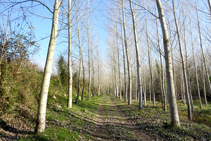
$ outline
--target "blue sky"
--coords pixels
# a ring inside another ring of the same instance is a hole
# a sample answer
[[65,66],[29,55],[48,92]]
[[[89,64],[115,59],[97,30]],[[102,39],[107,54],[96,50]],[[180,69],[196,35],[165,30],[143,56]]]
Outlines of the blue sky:
[[[41,39],[45,37],[48,37],[48,38],[39,41],[40,49],[39,53],[38,53],[31,58],[32,61],[38,64],[43,68],[44,68],[46,58],[48,49],[49,40],[49,36],[51,31],[52,20],[36,16],[35,14],[34,16],[32,16],[28,17],[28,19],[31,23],[34,28],[35,36],[36,36],[36,40],[40,40]],[[102,12],[106,12],[101,10],[106,8],[101,0],[97,0],[96,3],[96,5],[100,5],[98,7],[92,15],[91,22],[92,26],[94,30],[95,36],[97,32],[97,38],[99,39],[101,52],[103,53],[103,59],[106,55],[106,43],[107,33],[105,27],[104,29],[104,24],[106,20],[101,13]],[[61,38],[60,36],[58,40],[57,38],[57,45],[55,49],[54,63],[58,57],[59,54],[62,54],[66,52],[67,47],[67,43],[62,43],[64,44],[58,43],[61,42]],[[34,7],[36,14],[46,17],[50,18],[53,16],[52,15],[47,9],[42,6],[39,6],[35,8]],[[49,2],[45,4],[48,5],[52,10],[51,2],[50,4]],[[63,33],[66,32],[68,31],[63,31]]]

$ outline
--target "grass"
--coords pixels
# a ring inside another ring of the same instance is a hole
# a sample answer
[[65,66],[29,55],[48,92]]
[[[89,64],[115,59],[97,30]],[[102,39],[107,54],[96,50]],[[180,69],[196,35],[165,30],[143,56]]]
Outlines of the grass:
[[[89,99],[85,99],[77,104],[73,104],[73,108],[71,109],[66,108],[66,106],[67,98],[60,96],[62,97],[58,97],[58,99],[49,99],[50,103],[48,105],[46,116],[47,119],[45,132],[38,134],[33,134],[21,139],[20,140],[20,141],[39,140],[54,140],[52,141],[61,140],[68,140],[72,141],[77,140],[89,140],[90,136],[90,135],[84,132],[83,133],[83,128],[87,125],[93,125],[91,124],[87,120],[83,120],[88,118],[91,119],[96,115],[96,112],[99,106],[101,101],[104,96],[96,96],[93,98]],[[58,104],[62,106],[62,108],[59,108],[54,105]],[[55,101],[59,101],[59,103],[57,102]]]
[[187,107],[181,102],[183,101],[178,101],[178,108],[181,125],[180,127],[171,127],[170,124],[170,120],[169,107],[167,112],[164,112],[162,108],[161,107],[161,103],[159,102],[156,103],[157,107],[153,107],[152,103],[147,102],[147,106],[146,106],[141,110],[138,109],[138,102],[134,101],[132,105],[128,105],[127,102],[125,102],[118,100],[114,97],[112,97],[112,98],[118,106],[126,115],[131,116],[129,117],[133,120],[137,122],[136,123],[142,130],[142,131],[147,133],[152,137],[157,139],[161,138],[163,139],[164,138],[168,140],[211,140],[211,124],[210,126],[211,118],[211,104],[207,105],[209,106],[204,106],[204,109],[200,109],[200,105],[196,102],[194,102],[194,109],[195,109],[192,121],[188,121],[187,112]]
[[[12,139],[29,140],[63,140],[67,137],[73,140],[80,140],[84,137],[88,138],[89,135],[80,135],[84,125],[94,126],[92,122],[88,122],[88,120],[91,121],[95,115],[100,103],[103,96],[96,96],[93,98],[87,99],[87,90],[85,89],[84,99],[82,102],[79,97],[79,104],[74,104],[72,109],[67,109],[67,86],[61,84],[59,76],[52,76],[50,81],[50,85],[48,93],[48,98],[46,116],[46,129],[44,133],[36,135],[33,132],[35,128],[39,100],[39,96],[42,84],[43,72],[37,71],[32,71],[25,69],[14,78],[10,77],[6,78],[2,81],[0,99],[1,106],[0,107],[0,129],[3,122],[8,126],[8,129],[0,130],[0,138]],[[77,88],[73,86],[73,102],[76,98],[76,94]],[[21,131],[21,133],[16,133],[17,130]],[[52,134],[55,136],[52,139]],[[12,131],[14,128],[15,132]]]
[[[103,109],[104,115],[104,117],[106,120],[107,118],[109,123],[106,127],[109,135],[107,136],[113,136],[114,138],[117,137],[115,138],[122,137],[127,137],[128,139],[134,137],[134,136],[131,130],[127,128],[124,127],[124,125],[121,125],[121,122],[124,120],[120,117],[119,113],[114,105],[112,105],[110,98],[111,97],[107,95],[104,99]],[[115,123],[120,123],[118,124],[122,126],[121,127],[116,127],[116,126],[112,124]],[[118,121],[115,121],[116,120]]]
[[[211,126],[211,104],[205,105],[204,103],[203,108],[204,109],[200,109],[200,105],[198,99],[196,102],[195,100],[193,104],[194,106],[193,121],[199,123],[199,124],[203,124]],[[187,106],[185,105],[184,104],[182,101],[179,101],[178,104],[178,108],[180,109],[179,111],[181,116],[187,117]]]

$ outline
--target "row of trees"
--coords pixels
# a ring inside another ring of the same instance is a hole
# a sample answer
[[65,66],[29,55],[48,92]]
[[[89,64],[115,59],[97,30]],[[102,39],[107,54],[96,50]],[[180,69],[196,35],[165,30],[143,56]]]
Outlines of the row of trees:
[[[103,66],[100,48],[99,47],[100,43],[97,37],[97,32],[95,32],[94,22],[90,19],[95,16],[94,12],[99,4],[92,1],[87,1],[55,0],[53,8],[51,7],[51,3],[44,1],[4,1],[1,6],[4,10],[1,10],[2,15],[9,11],[17,9],[22,9],[23,18],[17,18],[17,15],[12,12],[4,18],[8,20],[8,27],[16,27],[22,32],[27,30],[21,27],[19,29],[15,24],[23,21],[28,24],[29,29],[34,30],[34,27],[30,24],[30,16],[43,17],[48,19],[47,15],[38,15],[41,13],[35,11],[39,8],[40,12],[43,7],[49,11],[53,16],[49,17],[52,21],[52,25],[48,50],[43,79],[39,101],[36,130],[37,133],[43,132],[45,128],[47,99],[48,99],[48,94],[54,59],[54,54],[56,49],[59,50],[59,47],[63,46],[67,47],[59,52],[61,55],[58,60],[57,67],[58,72],[62,85],[67,88],[68,96],[67,107],[72,109],[72,101],[78,103],[80,94],[82,93],[82,101],[85,89],[87,89],[88,95],[89,98],[97,94],[99,95],[103,90],[101,83],[104,78],[102,77],[101,66]],[[14,54],[17,61],[17,54],[22,51],[16,50],[21,47],[17,44],[21,44],[21,45],[25,54],[20,53],[20,57],[29,55],[30,52],[34,53],[33,47],[37,47],[38,41],[33,40],[33,35],[24,35],[20,35],[22,40],[18,43],[14,43],[14,47],[7,45],[7,49],[3,39],[2,38],[1,57],[1,61],[5,63],[4,59],[8,58],[5,54],[7,53],[11,55]],[[76,101],[72,99],[73,89],[73,79],[78,78],[77,93]],[[17,35],[12,30],[6,31],[6,27],[4,27],[6,34],[10,32],[12,36]],[[17,41],[5,35],[5,39],[15,42]],[[83,86],[81,89],[81,77],[83,80]],[[15,48],[16,52],[10,52]],[[87,84],[88,80],[88,88],[84,88]],[[58,39],[59,43],[55,43]],[[11,19],[7,18],[11,16]],[[16,18],[16,20],[10,20]],[[16,36],[18,41],[18,36]]]
[[[58,35],[58,31],[59,15],[60,8],[63,8],[64,12],[61,15],[67,17],[67,21],[63,21],[65,24],[64,28],[68,29],[61,32],[66,35],[67,35],[68,51],[68,100],[67,104],[68,108],[72,108],[73,80],[73,72],[77,72],[78,76],[77,75],[78,80],[77,95],[75,102],[77,104],[79,100],[79,96],[81,93],[81,78],[83,79],[82,96],[82,101],[84,93],[85,85],[85,79],[88,79],[88,98],[95,96],[96,85],[98,90],[97,94],[99,95],[101,91],[100,75],[102,74],[100,71],[100,57],[101,59],[98,40],[93,36],[96,34],[90,33],[91,28],[90,21],[90,17],[96,7],[89,8],[90,1],[72,1],[71,0],[65,1],[55,0],[54,10],[53,15],[51,35],[49,45],[47,58],[44,73],[44,75],[41,92],[40,99],[38,114],[36,130],[37,133],[43,132],[45,127],[45,120],[48,91],[51,73],[53,62],[54,52],[56,44],[56,40]],[[76,58],[73,62],[72,58]],[[75,70],[73,70],[73,63],[75,68],[74,66]],[[66,4],[69,7],[65,8]],[[60,61],[62,60],[62,56],[59,60]],[[98,78],[98,80],[94,79]]]
[[[161,0],[152,1],[148,2],[135,0],[131,1],[118,0],[109,2],[112,7],[108,13],[111,24],[107,26],[109,34],[109,56],[110,60],[109,63],[112,73],[113,80],[112,84],[115,96],[121,98],[122,94],[130,105],[132,97],[139,102],[139,109],[142,109],[146,102],[147,96],[151,102],[153,99],[153,105],[156,106],[156,100],[162,101],[164,110],[167,111],[167,97],[168,99],[171,116],[171,124],[174,126],[180,126],[178,111],[176,101],[182,99],[187,106],[188,118],[191,121],[194,108],[193,110],[193,99],[198,99],[201,107],[203,109],[202,98],[205,104],[207,104],[207,90],[209,98],[211,93],[210,84],[210,75],[209,55],[209,50],[210,37],[207,33],[210,23],[210,14],[209,7],[210,1],[202,3],[197,1],[186,1],[174,0],[166,2],[163,6]],[[165,68],[163,65],[163,60],[165,60]],[[125,84],[118,83],[122,81]],[[163,38],[163,42],[159,41]],[[204,93],[202,97],[202,92]]]
[[[199,2],[174,0],[167,2],[163,5],[161,0],[143,1],[138,0],[134,1],[114,0],[104,3],[107,9],[105,15],[109,23],[105,25],[108,31],[108,52],[107,65],[105,68],[102,61],[102,55],[100,52],[98,39],[93,31],[95,23],[91,19],[97,6],[94,1],[88,1],[54,0],[54,8],[50,8],[44,1],[28,1],[6,2],[8,5],[6,9],[19,5],[24,8],[24,3],[31,2],[27,9],[34,8],[37,3],[45,7],[53,14],[52,18],[52,25],[48,50],[39,102],[36,131],[38,133],[43,132],[45,128],[47,100],[51,74],[56,46],[60,45],[55,43],[58,39],[62,45],[66,47],[64,52],[69,52],[66,56],[68,65],[63,67],[65,57],[60,58],[58,64],[60,79],[64,80],[62,84],[68,83],[68,99],[67,104],[68,108],[72,108],[73,78],[73,73],[77,71],[78,77],[78,85],[76,103],[78,103],[81,90],[81,78],[83,79],[82,98],[86,84],[85,83],[88,79],[88,96],[89,98],[95,95],[95,90],[98,89],[98,95],[101,93],[112,93],[117,97],[126,101],[131,105],[133,98],[139,101],[139,109],[143,109],[143,105],[147,104],[147,98],[152,99],[154,107],[159,97],[163,104],[164,110],[167,110],[167,97],[171,115],[171,124],[174,126],[180,126],[178,111],[176,101],[181,98],[188,107],[188,117],[191,121],[193,110],[193,97],[197,94],[202,109],[201,91],[204,92],[204,100],[207,104],[206,91],[211,89],[210,84],[209,52],[207,46],[210,41],[209,27],[210,19],[210,11],[199,6],[208,7],[205,3],[198,6]],[[34,45],[34,41],[29,41],[30,45]],[[197,56],[193,53],[197,51]],[[195,84],[198,89],[194,89]],[[165,68],[163,65],[165,59]],[[159,41],[163,38],[163,42]],[[197,47],[200,46],[200,51]],[[68,71],[68,76],[65,72]]]

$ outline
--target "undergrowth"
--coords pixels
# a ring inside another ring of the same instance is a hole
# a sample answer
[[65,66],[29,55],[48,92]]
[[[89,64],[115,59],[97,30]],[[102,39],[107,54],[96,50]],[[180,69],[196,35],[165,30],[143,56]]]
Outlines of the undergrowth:
[[[85,122],[85,121],[81,119],[85,116],[91,118],[95,115],[95,111],[98,107],[102,97],[95,97],[87,100],[87,87],[85,88],[84,99],[82,102],[80,99],[79,104],[73,104],[73,109],[67,109],[67,84],[63,85],[61,82],[61,79],[59,75],[52,75],[51,77],[49,90],[48,95],[47,107],[46,120],[46,130],[44,133],[36,135],[34,133],[35,126],[37,117],[37,113],[43,76],[43,72],[39,69],[33,64],[29,62],[25,62],[24,67],[21,68],[18,74],[14,74],[13,72],[8,70],[7,75],[2,76],[0,88],[0,104],[1,102],[0,111],[0,141],[2,137],[7,140],[16,140],[25,137],[25,138],[21,140],[33,140],[31,139],[40,140],[65,140],[66,137],[74,140],[74,138],[78,139],[81,137],[77,135],[80,133],[81,129],[77,128],[82,128]],[[73,84],[73,103],[76,98],[77,87]],[[77,75],[74,75],[73,83],[75,84],[77,80]],[[67,128],[63,129],[62,126],[70,126]],[[51,133],[55,133],[55,135],[51,137]]]
[[[51,99],[50,104],[49,102],[49,107],[46,114],[47,121],[46,122],[46,127],[45,132],[35,135],[30,135],[25,138],[20,139],[20,141],[37,140],[59,140],[68,140],[72,141],[77,140],[89,140],[90,136],[89,134],[84,132],[83,128],[88,124],[92,124],[93,117],[95,117],[96,113],[97,110],[103,97],[104,96],[97,96],[91,99],[83,99],[85,100],[79,102],[77,105],[73,103],[73,108],[71,109],[66,108],[65,104],[66,106],[67,99],[62,97],[58,97],[58,99]],[[59,104],[63,107],[61,108],[54,105]],[[58,100],[59,102],[56,101]]]
[[188,121],[187,112],[187,108],[180,100],[178,103],[178,108],[181,126],[179,127],[173,127],[170,125],[171,119],[170,121],[169,107],[167,112],[163,111],[163,109],[160,102],[157,102],[155,107],[152,105],[154,104],[147,101],[147,106],[146,106],[141,110],[138,109],[138,102],[134,100],[132,105],[128,105],[127,102],[122,101],[118,100],[114,97],[112,97],[113,100],[123,112],[133,120],[134,120],[143,132],[147,133],[151,136],[158,139],[160,138],[168,140],[211,140],[211,128],[210,124],[211,120],[211,113],[210,115],[211,108],[211,104],[207,105],[209,106],[204,106],[204,109],[200,109],[200,105],[196,102],[194,102],[194,109],[193,119],[192,121]]

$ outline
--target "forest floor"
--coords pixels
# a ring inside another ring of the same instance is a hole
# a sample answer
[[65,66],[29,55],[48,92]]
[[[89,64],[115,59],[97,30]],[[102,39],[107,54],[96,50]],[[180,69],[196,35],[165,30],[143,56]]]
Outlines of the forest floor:
[[[202,110],[197,111],[197,107],[196,109],[193,121],[188,121],[186,112],[182,103],[178,103],[181,125],[181,127],[176,128],[170,126],[169,112],[164,112],[158,102],[155,108],[150,103],[141,110],[138,109],[138,102],[134,101],[132,105],[128,105],[125,101],[110,95],[102,95],[100,96],[96,96],[92,98],[81,101],[77,104],[73,104],[73,108],[69,109],[66,107],[67,97],[61,96],[57,96],[57,98],[49,97],[46,116],[46,127],[45,132],[39,134],[35,134],[34,131],[36,116],[35,112],[20,105],[14,108],[15,110],[11,111],[6,114],[0,116],[0,140],[12,140],[29,141],[33,140],[52,141],[56,140],[85,141],[90,141],[95,140],[99,141],[108,140],[112,141],[115,140],[128,140],[132,141],[147,140],[211,140],[211,127],[209,121],[211,114],[210,108],[205,108]],[[201,117],[202,113],[206,113],[206,118],[200,118],[203,119],[198,121],[196,117]],[[18,108],[22,109],[17,110]]]
[[139,130],[139,126],[137,126],[135,122],[132,121],[129,117],[125,115],[119,107],[115,104],[111,98],[111,97],[108,97],[108,96],[103,99],[98,110],[98,112],[95,119],[96,128],[95,128],[93,133],[94,137],[98,137],[96,138],[91,138],[94,140],[150,140],[150,137]]

